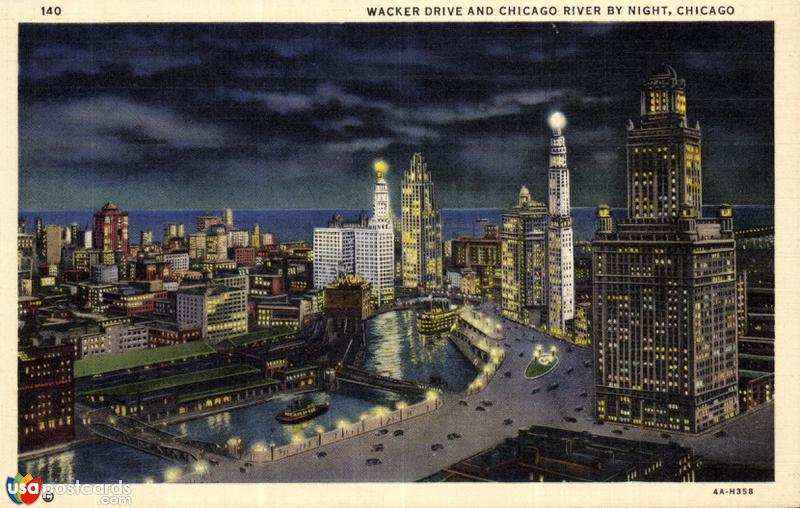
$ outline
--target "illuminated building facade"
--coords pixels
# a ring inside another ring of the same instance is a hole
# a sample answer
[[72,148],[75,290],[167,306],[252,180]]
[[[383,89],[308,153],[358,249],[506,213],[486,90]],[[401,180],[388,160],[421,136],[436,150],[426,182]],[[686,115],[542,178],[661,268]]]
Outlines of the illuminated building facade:
[[480,294],[491,296],[495,288],[495,279],[500,276],[501,268],[501,240],[499,236],[492,236],[490,232],[483,238],[464,237],[452,240],[452,252],[451,257],[453,266],[457,268],[467,268],[473,270],[478,277]]
[[366,228],[354,228],[355,266],[355,272],[363,276],[365,281],[370,284],[373,303],[378,307],[394,301],[394,242],[393,223],[390,213],[390,201],[388,189],[384,176],[388,167],[385,162],[378,160],[374,167],[377,179],[373,196],[373,213]]
[[166,242],[172,239],[179,239],[181,240],[185,238],[185,228],[184,224],[180,223],[168,223],[164,225],[164,233],[163,238],[165,242]]
[[429,289],[442,288],[443,278],[442,230],[440,211],[437,206],[432,175],[421,153],[415,153],[412,157],[409,170],[404,172],[401,189],[402,267],[402,286],[408,288],[423,287]]
[[74,388],[73,365],[75,354],[75,347],[71,342],[51,345],[32,345],[22,348],[18,354],[18,441],[19,453],[68,442],[74,440]]
[[642,128],[628,130],[629,219],[614,225],[607,206],[598,208],[598,231],[592,246],[593,264],[593,338],[596,391],[596,413],[599,420],[696,433],[738,414],[737,385],[737,306],[735,245],[731,207],[722,205],[717,218],[701,218],[698,213],[702,202],[699,166],[699,130],[686,128],[685,85],[670,67],[666,72],[653,75],[642,88]]
[[520,192],[517,206],[503,212],[503,221],[501,235],[501,266],[502,280],[501,307],[503,316],[514,321],[531,325],[541,325],[544,318],[547,303],[546,288],[547,253],[546,246],[548,219],[545,203],[531,200],[529,189],[523,186]]
[[229,338],[247,333],[248,328],[247,307],[247,289],[237,289],[223,285],[211,285],[178,290],[176,300],[176,315],[178,325],[196,325],[200,327],[202,337],[212,343],[218,343]]
[[313,264],[313,283],[315,288],[321,289],[335,281],[340,273],[353,273],[355,266],[355,233],[353,229],[347,228],[335,228],[315,228],[313,244],[314,259]]
[[549,218],[547,248],[548,256],[547,289],[548,297],[548,330],[550,334],[561,337],[567,337],[567,322],[574,318],[574,277],[573,234],[570,201],[570,182],[565,139],[561,132],[567,123],[561,113],[557,112],[551,115],[549,122],[553,132],[550,144],[548,196],[548,206]]
[[109,202],[104,205],[100,212],[94,215],[94,225],[93,234],[94,248],[103,251],[121,251],[123,255],[127,256],[129,247],[128,230],[128,212],[121,212],[115,204]]

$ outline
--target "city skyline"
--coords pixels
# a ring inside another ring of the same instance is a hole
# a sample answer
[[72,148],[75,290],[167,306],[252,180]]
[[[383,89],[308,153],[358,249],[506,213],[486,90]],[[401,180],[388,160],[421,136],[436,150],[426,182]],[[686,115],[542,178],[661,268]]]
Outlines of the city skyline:
[[[226,25],[22,26],[20,32],[20,208],[31,211],[82,208],[97,195],[116,202],[127,196],[126,209],[182,209],[369,208],[371,162],[382,157],[391,165],[386,177],[394,202],[399,202],[399,181],[413,151],[427,153],[443,208],[511,206],[521,185],[528,185],[535,200],[546,194],[541,147],[548,139],[547,114],[557,107],[568,117],[576,206],[625,206],[624,124],[637,113],[624,98],[658,62],[670,63],[692,84],[690,106],[704,133],[704,173],[708,176],[705,203],[733,202],[745,181],[749,192],[745,204],[772,204],[772,24],[738,23],[736,31],[711,24],[674,25],[658,24],[611,25],[559,24],[557,36],[550,24],[488,26],[460,25],[437,31],[437,26]],[[653,34],[670,42],[666,50],[653,53],[631,49]],[[472,45],[439,45],[454,37],[478,42]],[[264,185],[244,183],[255,175]],[[728,51],[731,36],[739,49]]]

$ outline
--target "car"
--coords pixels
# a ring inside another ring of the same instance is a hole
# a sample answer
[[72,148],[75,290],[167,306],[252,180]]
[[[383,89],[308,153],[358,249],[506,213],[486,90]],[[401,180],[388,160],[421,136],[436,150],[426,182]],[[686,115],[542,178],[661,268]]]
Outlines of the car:
[[563,419],[568,422],[571,423],[576,423],[577,421],[577,419],[573,417],[569,416],[564,416]]
[[582,392],[577,396],[581,397],[585,397],[584,398],[588,396],[588,393],[586,392]]
[[513,339],[516,341],[520,341],[520,338],[516,337],[518,338]]
[[244,467],[240,467],[239,469],[240,473],[244,473],[243,474],[247,473],[247,471]]
[[404,435],[404,431],[402,429],[398,429],[393,432],[393,436],[398,437],[402,436]]
[[316,454],[317,458],[323,458],[327,456],[327,452],[323,451],[321,451]]
[[505,377],[507,378],[511,378],[512,376],[511,372],[510,371],[506,371],[504,374]]
[[379,465],[382,464],[381,460],[377,458],[370,458],[366,460],[366,465],[369,466]]
[[573,352],[573,351],[572,347],[567,347],[567,352],[569,353]]
[[505,425],[511,425],[513,424],[513,420],[509,418],[505,419],[503,421],[504,426]]
[[436,444],[431,445],[431,450],[435,452],[443,449],[444,447],[443,445],[439,443],[434,443]]
[[583,410],[583,407],[581,406],[577,407],[575,407],[574,411],[577,412],[579,412]]
[[604,421],[600,420],[596,420],[598,421],[593,421],[594,425],[604,425]]
[[665,439],[667,439],[671,438],[671,435],[667,433],[661,433],[661,437]]
[[373,434],[377,436],[383,435],[386,435],[388,432],[388,430],[386,429],[380,429]]
[[450,440],[460,439],[462,437],[459,433],[455,433],[455,432],[447,435],[447,439]]
[[721,430],[713,434],[713,436],[718,438],[725,437],[727,434],[727,432],[723,430]]
[[503,345],[507,348],[511,348],[512,346],[509,344],[505,344]]
[[481,400],[481,405],[488,407],[493,405],[493,402],[488,400],[483,400],[482,402]]
[[248,468],[253,466],[254,465],[250,462],[247,462],[244,464],[246,468],[247,466]]
[[540,389],[541,388],[538,387],[534,388],[531,392],[531,394],[536,394],[540,392]]
[[486,411],[485,407],[480,405],[475,407],[476,411]]
[[520,354],[519,352],[519,357],[523,357],[524,355],[524,354],[522,351]]
[[459,405],[463,406],[467,406],[469,405],[468,401],[464,400],[459,400]]
[[575,368],[571,367],[569,368],[568,368],[566,372],[568,373],[566,374],[570,374],[575,370],[573,369]]
[[623,433],[624,432],[620,429],[614,429],[612,432],[616,434],[622,435]]
[[592,362],[590,361],[592,360],[587,360],[583,362],[585,368],[586,367],[590,367]]
[[548,391],[551,391],[556,389],[560,386],[559,385],[558,383],[551,383],[547,388]]
[[381,443],[379,443],[372,446],[371,449],[372,452],[380,452],[384,450],[384,445]]

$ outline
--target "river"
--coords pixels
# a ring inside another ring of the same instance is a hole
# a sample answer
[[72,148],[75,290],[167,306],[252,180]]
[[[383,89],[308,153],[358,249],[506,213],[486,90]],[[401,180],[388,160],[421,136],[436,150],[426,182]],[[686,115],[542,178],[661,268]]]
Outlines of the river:
[[[330,410],[314,419],[297,425],[281,425],[274,419],[292,397],[285,395],[264,403],[219,413],[166,427],[172,432],[207,441],[224,442],[231,438],[240,438],[247,446],[289,443],[304,436],[311,436],[321,429],[330,430],[343,420],[351,422],[383,408],[394,409],[398,403],[414,403],[415,399],[393,393],[340,383],[340,388],[332,393],[317,393],[312,397],[330,400]],[[446,338],[423,337],[418,334],[413,309],[380,314],[366,323],[369,342],[364,368],[402,379],[429,383],[431,376],[439,376],[450,390],[464,390],[475,375],[473,367]],[[180,473],[181,465],[114,443],[102,441],[93,444],[19,464],[20,471],[38,473],[46,483],[69,483],[78,480],[82,483],[113,483],[121,480],[129,483],[162,482],[168,471],[172,474]]]

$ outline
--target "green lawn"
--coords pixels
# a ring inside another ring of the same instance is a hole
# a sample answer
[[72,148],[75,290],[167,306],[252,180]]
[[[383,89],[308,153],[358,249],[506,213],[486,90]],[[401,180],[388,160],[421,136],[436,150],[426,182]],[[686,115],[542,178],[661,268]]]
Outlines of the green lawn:
[[532,359],[526,370],[525,378],[536,378],[541,376],[547,373],[555,367],[558,363],[558,357],[556,357],[555,360],[544,365],[539,363],[538,359]]

